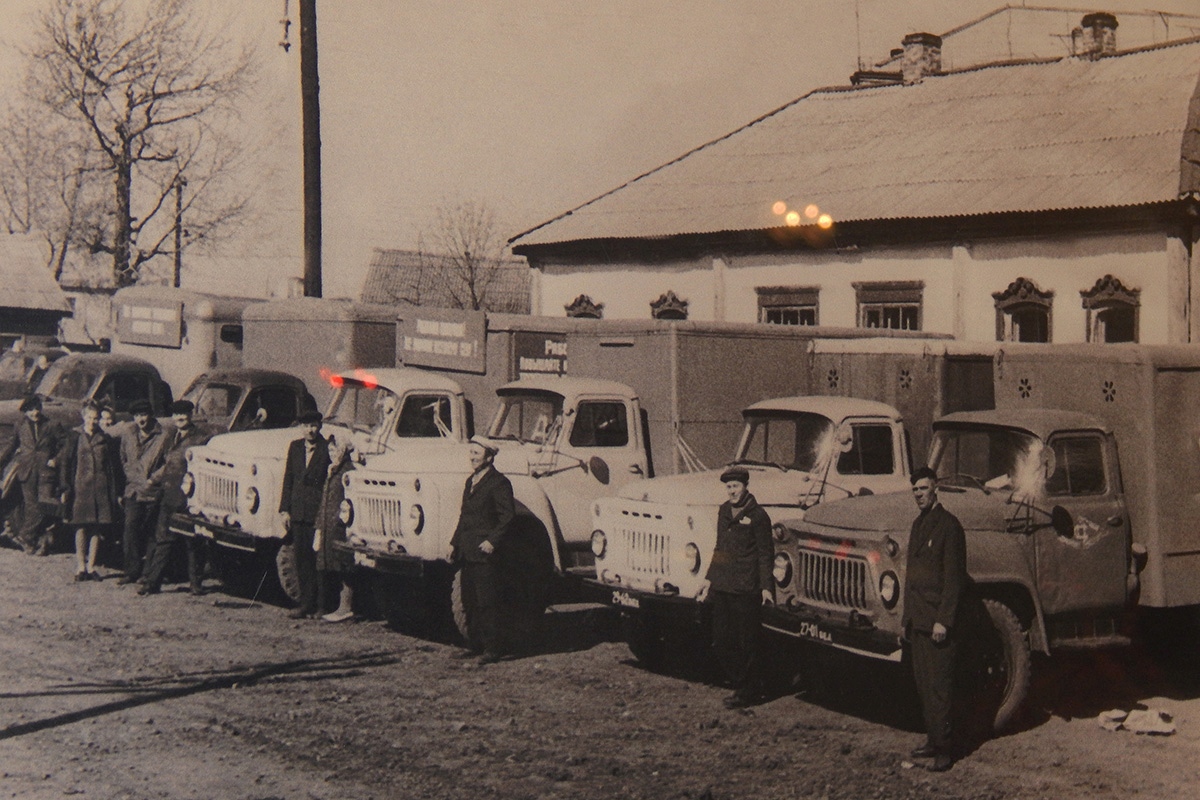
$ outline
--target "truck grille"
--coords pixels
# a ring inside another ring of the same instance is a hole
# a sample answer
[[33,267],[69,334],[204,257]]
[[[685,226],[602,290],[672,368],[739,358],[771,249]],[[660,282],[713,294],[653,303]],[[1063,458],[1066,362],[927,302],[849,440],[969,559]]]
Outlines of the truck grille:
[[665,535],[623,528],[617,532],[626,557],[626,563],[618,567],[635,574],[648,574],[670,576],[670,560],[668,556],[669,538]]
[[196,477],[196,502],[204,511],[217,511],[225,513],[235,513],[237,509],[238,487],[236,479],[222,475],[200,471]]
[[356,503],[356,519],[353,525],[359,535],[389,538],[400,538],[402,529],[401,524],[401,502],[397,499],[382,497],[364,497]]
[[828,553],[800,550],[798,573],[800,580],[800,591],[806,599],[835,606],[866,610],[867,566],[865,560]]

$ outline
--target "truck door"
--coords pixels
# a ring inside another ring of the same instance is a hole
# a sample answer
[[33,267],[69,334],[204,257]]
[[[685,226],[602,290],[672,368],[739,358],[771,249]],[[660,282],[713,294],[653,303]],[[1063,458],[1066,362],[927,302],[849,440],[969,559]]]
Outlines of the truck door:
[[[591,528],[591,504],[598,497],[613,495],[623,485],[646,474],[649,466],[641,442],[637,406],[626,399],[585,399],[578,401],[573,413],[569,413],[560,438],[556,468],[542,478],[542,485],[551,501],[565,540],[577,543],[587,541]],[[577,462],[579,468],[567,468]]]
[[151,391],[151,375],[139,372],[113,372],[106,376],[94,394],[96,401],[102,405],[111,406],[117,414],[127,415],[130,407],[135,401],[144,400],[154,403]]
[[1123,607],[1125,603],[1131,529],[1128,514],[1122,498],[1113,450],[1105,437],[1099,433],[1082,432],[1056,435],[1049,442],[1055,457],[1054,469],[1046,482],[1047,506],[1061,505],[1070,512],[1075,523],[1072,536],[1062,536],[1049,525],[1035,531],[1039,590],[1045,614]]

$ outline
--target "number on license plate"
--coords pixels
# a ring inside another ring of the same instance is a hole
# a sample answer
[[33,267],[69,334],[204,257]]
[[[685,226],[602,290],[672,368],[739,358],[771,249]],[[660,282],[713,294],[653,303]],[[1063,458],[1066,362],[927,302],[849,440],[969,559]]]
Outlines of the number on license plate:
[[612,594],[612,601],[614,605],[637,609],[640,608],[640,599],[629,594],[628,592],[615,590]]
[[374,568],[377,564],[375,559],[360,552],[355,552],[353,556],[354,563],[359,566],[370,568]]
[[215,533],[211,529],[197,524],[194,528],[195,535],[209,539],[215,539]]

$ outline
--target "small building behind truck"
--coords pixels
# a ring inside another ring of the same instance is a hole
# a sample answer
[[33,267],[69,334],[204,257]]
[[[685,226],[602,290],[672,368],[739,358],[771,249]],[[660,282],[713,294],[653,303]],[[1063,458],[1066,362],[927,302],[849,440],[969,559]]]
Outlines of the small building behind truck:
[[[1190,347],[1121,345],[1008,346],[997,351],[993,363],[996,410],[952,413],[934,422],[929,464],[939,473],[939,500],[962,521],[966,533],[968,569],[986,606],[993,627],[975,663],[978,695],[992,704],[988,711],[998,729],[1018,720],[1030,683],[1031,651],[1051,655],[1060,650],[1128,645],[1134,607],[1161,609],[1200,605],[1200,534],[1194,523],[1200,508],[1200,410],[1194,400],[1200,389],[1200,354]],[[783,521],[776,544],[777,605],[766,621],[768,627],[817,643],[880,659],[900,661],[904,566],[914,508],[910,497],[897,496],[857,497],[822,506],[797,521]],[[1177,635],[1195,637],[1195,629]]]

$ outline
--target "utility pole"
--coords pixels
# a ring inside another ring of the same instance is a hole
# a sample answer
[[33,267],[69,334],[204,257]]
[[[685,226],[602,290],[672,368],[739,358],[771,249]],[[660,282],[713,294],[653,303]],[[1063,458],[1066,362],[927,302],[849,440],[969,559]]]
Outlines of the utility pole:
[[174,238],[174,257],[173,286],[178,289],[181,285],[182,251],[182,196],[183,190],[187,183],[182,174],[178,174],[174,182],[175,200]]
[[308,297],[322,297],[322,231],[319,84],[318,78],[316,0],[299,0],[300,14],[300,44],[304,189],[304,294]]

